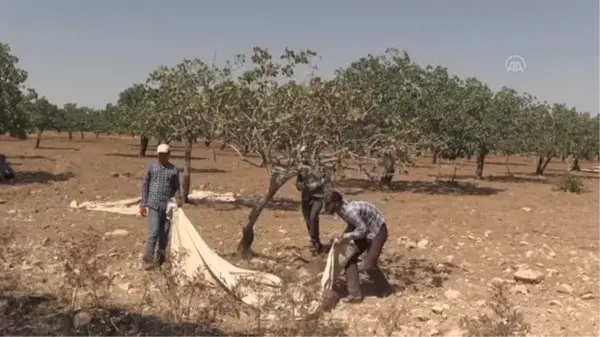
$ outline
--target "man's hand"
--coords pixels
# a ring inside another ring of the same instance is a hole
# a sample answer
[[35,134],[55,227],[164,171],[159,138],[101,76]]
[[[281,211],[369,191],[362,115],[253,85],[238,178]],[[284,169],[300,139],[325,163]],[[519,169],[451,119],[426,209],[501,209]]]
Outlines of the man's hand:
[[147,214],[147,209],[146,205],[140,205],[139,208],[139,212],[142,217],[145,217]]
[[343,236],[334,236],[331,240],[332,243],[337,244],[342,243],[344,240]]

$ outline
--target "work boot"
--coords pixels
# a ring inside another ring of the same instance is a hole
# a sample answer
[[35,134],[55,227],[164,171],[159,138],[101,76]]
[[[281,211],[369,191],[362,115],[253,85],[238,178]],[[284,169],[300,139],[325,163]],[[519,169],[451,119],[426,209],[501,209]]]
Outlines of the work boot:
[[157,265],[154,259],[152,258],[144,257],[142,260],[142,266],[144,270],[150,270],[156,267]]
[[310,249],[313,256],[317,256],[321,254],[323,251],[323,245],[319,242],[311,242],[311,247]]
[[157,267],[158,265],[158,264],[154,262],[144,261],[143,264],[143,269],[147,271],[151,270]]
[[341,303],[344,303],[355,304],[363,302],[364,299],[365,298],[356,296],[348,295],[348,296],[341,299],[340,300]]

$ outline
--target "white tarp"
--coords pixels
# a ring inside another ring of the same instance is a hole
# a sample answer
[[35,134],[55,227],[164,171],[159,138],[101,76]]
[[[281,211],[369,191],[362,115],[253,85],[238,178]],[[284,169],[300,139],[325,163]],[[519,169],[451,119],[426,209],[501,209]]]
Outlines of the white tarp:
[[[171,234],[169,250],[173,253],[186,252],[179,262],[185,275],[193,279],[200,271],[206,280],[214,284],[219,285],[230,291],[246,304],[258,308],[262,303],[271,302],[270,307],[279,307],[271,301],[282,293],[283,282],[278,276],[262,272],[239,268],[221,257],[211,249],[203,239],[182,209],[170,204],[171,222]],[[135,215],[139,213],[139,204],[140,198],[132,198],[119,201],[109,202],[83,202],[79,204],[75,201],[71,202],[70,207],[98,211],[102,211],[130,215]],[[336,244],[331,249],[321,281],[321,298],[324,292],[332,289],[333,282],[341,273],[341,264],[345,261],[344,256],[349,252],[347,244]],[[229,193],[223,195],[207,191],[193,191],[189,196],[190,200],[195,201],[202,200],[228,202],[232,202],[236,200],[233,194]],[[295,301],[301,301],[302,294],[295,291],[292,295]],[[312,303],[311,312],[319,307],[319,303]],[[273,313],[265,313],[273,318]]]

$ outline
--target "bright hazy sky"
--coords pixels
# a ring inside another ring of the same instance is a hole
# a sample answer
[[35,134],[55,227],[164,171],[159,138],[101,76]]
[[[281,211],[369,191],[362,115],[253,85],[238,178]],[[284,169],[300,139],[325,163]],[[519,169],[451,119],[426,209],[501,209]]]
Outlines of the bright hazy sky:
[[[599,0],[351,0],[253,0],[95,0],[0,0],[0,41],[10,44],[21,65],[30,75],[28,84],[57,104],[72,102],[102,108],[108,101],[115,101],[119,92],[133,83],[141,82],[151,70],[162,64],[172,65],[184,58],[198,57],[211,62],[216,49],[217,59],[224,60],[239,52],[249,53],[255,44],[280,52],[285,46],[313,49],[321,55],[320,72],[325,75],[368,53],[379,54],[389,47],[407,50],[412,58],[422,64],[441,64],[460,76],[476,76],[496,90],[504,85],[533,94],[550,102],[565,102],[583,111],[598,113],[599,95],[598,77],[599,71]],[[527,63],[523,73],[510,73],[505,70],[505,59],[514,54],[522,56]]]

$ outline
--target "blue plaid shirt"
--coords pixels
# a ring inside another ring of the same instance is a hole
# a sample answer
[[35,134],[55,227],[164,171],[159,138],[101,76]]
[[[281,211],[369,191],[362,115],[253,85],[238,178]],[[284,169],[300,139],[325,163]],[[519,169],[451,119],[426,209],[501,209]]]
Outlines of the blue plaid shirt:
[[379,232],[385,222],[385,219],[383,215],[376,207],[369,203],[364,201],[344,201],[338,214],[347,224],[347,230],[343,237],[348,240],[367,238],[368,240],[372,240]]
[[148,166],[142,185],[142,191],[141,204],[153,209],[166,211],[169,200],[174,197],[180,200],[183,200],[180,186],[179,175],[179,171],[173,164],[169,163],[163,166],[161,163],[153,163]]

